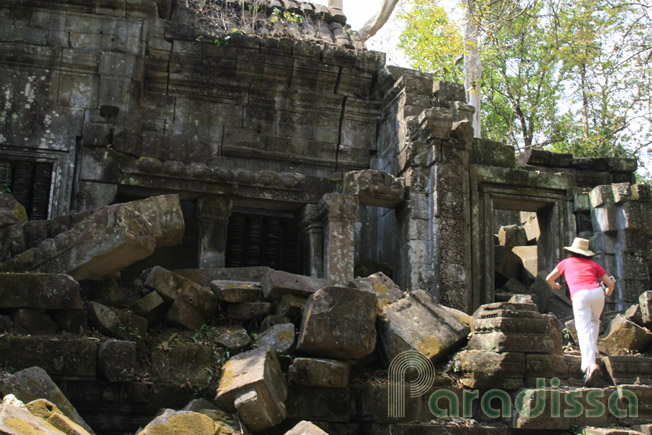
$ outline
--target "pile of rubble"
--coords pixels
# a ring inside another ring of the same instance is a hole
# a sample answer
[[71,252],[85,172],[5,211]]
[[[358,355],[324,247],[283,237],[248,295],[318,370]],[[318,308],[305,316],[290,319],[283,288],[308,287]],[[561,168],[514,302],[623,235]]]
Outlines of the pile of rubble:
[[[256,431],[299,424],[306,418],[343,426],[368,410],[353,410],[352,373],[384,367],[402,351],[416,349],[436,362],[463,344],[470,330],[467,314],[437,304],[429,294],[419,290],[406,295],[382,272],[351,281],[345,288],[323,279],[297,275],[262,267],[170,270],[159,266],[145,269],[128,288],[115,274],[151,254],[157,247],[179,243],[185,227],[178,197],[171,195],[114,205],[78,215],[46,221],[27,221],[9,195],[3,195],[8,217],[0,231],[4,246],[0,268],[0,327],[0,350],[5,368],[18,372],[2,379],[0,392],[17,396],[3,405],[25,411],[33,399],[46,399],[63,412],[74,407],[57,402],[67,394],[98,431],[107,431],[103,418],[92,412],[99,399],[83,400],[90,396],[104,394],[102,389],[166,388],[165,399],[179,391],[178,397],[159,407],[175,407],[183,400],[198,394],[218,404],[202,403],[202,409],[214,409],[204,414],[214,418],[216,408],[237,415],[240,426]],[[201,425],[202,416],[187,416],[188,409],[177,412],[167,411],[147,426],[142,433],[150,433],[152,425]],[[53,394],[16,387],[32,385],[32,381],[18,382],[25,377],[33,380],[34,373],[60,382],[66,391]],[[75,411],[73,422],[83,427],[89,427]],[[135,423],[132,416],[124,418],[124,425]],[[104,403],[101,408],[111,413],[111,406]]]
[[[419,290],[404,293],[382,272],[351,280],[345,287],[325,280],[261,267],[170,270],[160,266],[146,267],[127,285],[115,273],[138,264],[159,246],[179,244],[185,228],[178,197],[171,195],[114,205],[66,218],[29,222],[8,195],[2,195],[0,238],[3,242],[0,283],[0,350],[4,370],[0,375],[0,393],[5,397],[0,414],[0,430],[12,434],[25,424],[44,433],[90,434],[96,433],[192,433],[339,434],[440,433],[459,424],[454,419],[435,420],[428,394],[445,388],[462,397],[469,390],[485,392],[499,389],[514,397],[539,389],[549,395],[589,394],[592,390],[612,393],[625,385],[639,397],[638,415],[577,419],[521,415],[516,411],[491,419],[478,408],[464,414],[467,433],[507,434],[513,429],[568,429],[579,420],[586,426],[631,426],[652,421],[651,397],[652,357],[628,355],[607,345],[601,389],[582,389],[578,353],[564,353],[564,338],[554,315],[542,314],[530,296],[513,296],[509,301],[483,305],[472,316],[437,303],[429,293]],[[392,387],[387,370],[409,350],[440,366],[431,389],[410,400],[403,416],[389,415]],[[646,352],[650,346],[651,291],[624,315],[614,317],[602,342],[624,343],[625,331],[636,330],[629,351]]]

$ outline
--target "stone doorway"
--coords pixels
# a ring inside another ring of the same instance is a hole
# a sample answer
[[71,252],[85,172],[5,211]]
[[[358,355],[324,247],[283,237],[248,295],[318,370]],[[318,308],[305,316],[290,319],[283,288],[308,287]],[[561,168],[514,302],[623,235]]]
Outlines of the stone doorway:
[[[568,239],[569,223],[567,216],[568,207],[563,193],[551,191],[533,191],[529,189],[524,189],[490,186],[483,186],[481,190],[480,219],[473,230],[474,246],[477,247],[473,255],[475,270],[481,273],[474,273],[474,282],[473,303],[474,309],[485,303],[490,303],[505,297],[503,290],[507,282],[504,276],[506,271],[497,269],[504,257],[520,257],[509,247],[500,246],[497,230],[505,223],[506,216],[511,216],[515,225],[520,225],[522,220],[529,220],[531,225],[537,224],[538,229],[534,244],[526,242],[522,251],[529,251],[529,269],[541,273],[551,270],[559,260],[564,242]],[[521,290],[525,291],[534,282],[535,275],[526,271],[506,278],[514,278],[522,285]],[[527,246],[536,246],[535,250]]]

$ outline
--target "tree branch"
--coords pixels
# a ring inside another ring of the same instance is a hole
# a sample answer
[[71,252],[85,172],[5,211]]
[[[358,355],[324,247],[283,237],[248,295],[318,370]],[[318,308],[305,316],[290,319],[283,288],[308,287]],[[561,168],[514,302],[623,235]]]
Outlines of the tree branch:
[[398,1],[399,0],[384,0],[380,11],[363,25],[361,29],[357,30],[362,41],[365,42],[370,38],[375,35],[380,28],[388,21]]

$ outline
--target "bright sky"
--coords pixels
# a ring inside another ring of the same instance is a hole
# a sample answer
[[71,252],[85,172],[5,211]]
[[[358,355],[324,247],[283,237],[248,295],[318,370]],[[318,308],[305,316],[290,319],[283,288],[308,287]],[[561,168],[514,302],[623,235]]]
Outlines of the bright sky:
[[[397,47],[399,36],[401,32],[400,24],[400,20],[395,18],[400,7],[400,2],[396,7],[390,19],[376,35],[367,41],[367,48],[371,50],[380,51],[387,54],[387,64],[396,65],[409,68],[408,62],[402,55]],[[347,18],[347,22],[354,30],[360,28],[363,24],[380,10],[383,0],[343,0],[344,12]],[[440,3],[448,10],[452,10],[459,1],[457,0],[445,0]],[[328,0],[313,0],[312,3],[319,4],[328,5]]]
[[[396,8],[391,19],[376,35],[367,42],[367,48],[371,50],[381,51],[387,54],[387,63],[405,67],[409,67],[406,60],[402,57],[396,46],[400,32],[396,18]],[[347,18],[347,22],[354,30],[359,28],[369,19],[379,11],[382,4],[382,0],[343,0],[344,12]],[[328,5],[328,0],[313,0],[312,3],[319,4]]]

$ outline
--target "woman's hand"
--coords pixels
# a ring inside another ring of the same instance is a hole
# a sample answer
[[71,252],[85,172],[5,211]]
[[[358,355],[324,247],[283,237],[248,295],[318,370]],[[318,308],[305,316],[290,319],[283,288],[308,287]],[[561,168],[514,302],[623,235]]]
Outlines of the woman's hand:
[[546,277],[546,281],[550,287],[554,290],[558,290],[561,289],[561,285],[555,281],[561,274],[559,270],[555,267],[551,273]]
[[606,291],[605,289],[605,294],[607,297],[611,296],[613,292],[615,287],[615,283],[613,279],[605,273],[600,279],[607,287]]

